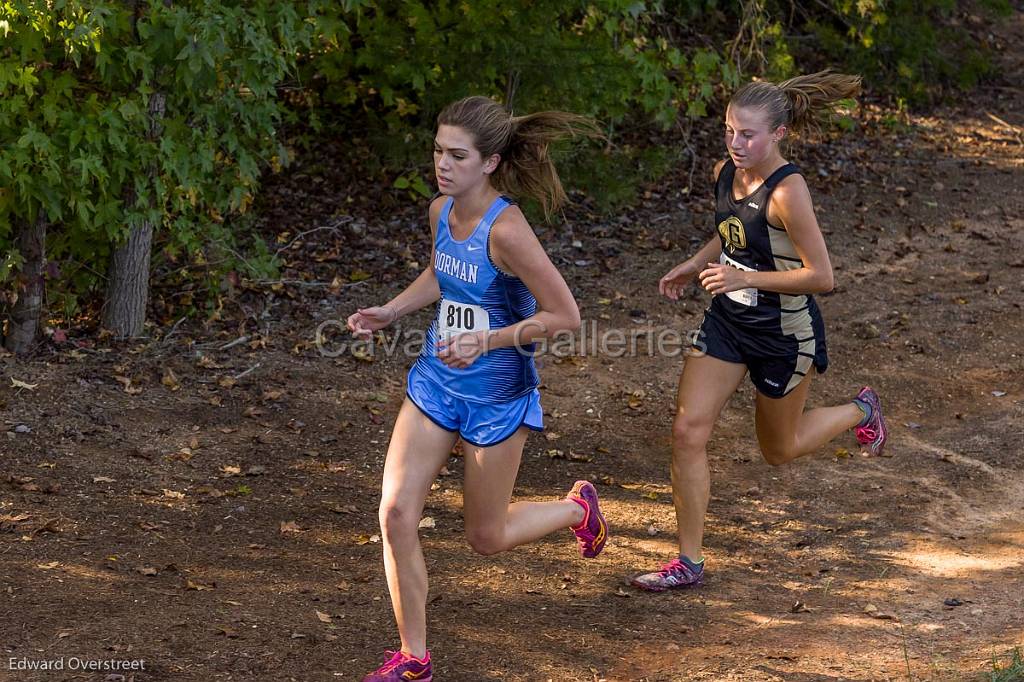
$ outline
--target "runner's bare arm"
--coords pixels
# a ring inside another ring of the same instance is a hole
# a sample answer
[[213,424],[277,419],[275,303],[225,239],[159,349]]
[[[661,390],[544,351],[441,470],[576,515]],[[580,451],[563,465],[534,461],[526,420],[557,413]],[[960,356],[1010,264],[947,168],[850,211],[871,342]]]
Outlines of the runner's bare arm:
[[[689,258],[675,266],[659,280],[659,292],[671,300],[678,300],[680,293],[691,280],[706,267],[707,263],[718,260],[721,253],[721,242],[716,233],[698,251]],[[714,166],[712,176],[713,182],[717,182],[718,176],[726,160],[720,160]]]
[[444,203],[444,197],[439,197],[431,203],[429,210],[429,220],[432,237],[431,242],[432,246],[430,260],[422,273],[399,294],[386,304],[359,309],[347,318],[347,327],[358,338],[370,338],[375,331],[382,329],[393,323],[403,315],[435,302],[440,298],[440,288],[433,269],[433,253],[437,226],[441,209]]
[[431,252],[429,261],[421,274],[405,289],[385,305],[394,308],[397,318],[436,302],[440,299],[440,289],[433,266],[434,260],[434,247],[436,243],[436,234],[441,211],[447,198],[442,195],[432,201],[429,208],[429,222],[431,230]]
[[518,207],[512,206],[501,215],[492,228],[490,240],[491,257],[500,269],[521,279],[537,300],[538,309],[537,314],[514,325],[492,332],[487,344],[492,348],[516,345],[551,337],[560,332],[576,330],[580,325],[580,316],[577,304],[566,282],[548,257],[541,244]]

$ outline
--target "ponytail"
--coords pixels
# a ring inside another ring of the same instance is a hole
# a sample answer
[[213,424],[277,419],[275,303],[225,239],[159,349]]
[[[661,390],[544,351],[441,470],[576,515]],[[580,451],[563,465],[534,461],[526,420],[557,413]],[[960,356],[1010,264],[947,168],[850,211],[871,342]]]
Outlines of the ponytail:
[[777,84],[761,81],[748,83],[735,92],[730,101],[730,106],[761,108],[767,113],[770,128],[774,129],[783,125],[795,132],[815,132],[820,126],[821,115],[830,110],[835,103],[855,97],[861,92],[861,76],[834,73],[830,69],[813,74],[797,76]]
[[438,125],[450,125],[462,128],[474,136],[478,150],[484,158],[497,154],[502,158],[491,178],[494,187],[513,196],[533,198],[541,204],[546,218],[563,206],[567,198],[549,152],[550,145],[558,140],[579,135],[587,137],[604,137],[593,119],[572,113],[557,111],[540,112],[521,116],[513,116],[500,104],[486,97],[474,96],[453,103],[446,107],[438,117]]

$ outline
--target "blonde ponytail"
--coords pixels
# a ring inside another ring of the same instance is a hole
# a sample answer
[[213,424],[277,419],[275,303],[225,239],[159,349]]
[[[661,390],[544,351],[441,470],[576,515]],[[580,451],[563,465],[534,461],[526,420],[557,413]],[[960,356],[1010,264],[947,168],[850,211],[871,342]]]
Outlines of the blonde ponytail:
[[785,126],[795,132],[813,132],[818,129],[821,114],[828,111],[837,102],[855,97],[860,94],[862,81],[860,76],[835,73],[828,69],[817,73],[794,77],[778,84],[762,81],[748,83],[735,92],[730,101],[730,106],[760,108],[767,112],[770,129]]

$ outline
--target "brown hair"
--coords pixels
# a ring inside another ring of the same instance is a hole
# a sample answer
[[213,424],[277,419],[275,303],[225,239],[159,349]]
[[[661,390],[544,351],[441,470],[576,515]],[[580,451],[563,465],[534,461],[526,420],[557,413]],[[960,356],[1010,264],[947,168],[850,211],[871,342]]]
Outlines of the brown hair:
[[776,84],[765,81],[755,81],[740,87],[733,95],[729,102],[730,106],[760,108],[766,112],[771,130],[783,125],[796,132],[815,132],[820,128],[819,120],[821,112],[829,110],[838,101],[855,97],[861,92],[861,76],[834,73],[830,69],[812,74],[798,76]]
[[549,145],[557,140],[578,135],[590,137],[604,137],[596,123],[592,119],[572,113],[557,111],[546,111],[514,117],[504,106],[489,98],[481,96],[470,96],[448,105],[438,116],[437,124],[461,127],[473,136],[478,150],[484,158],[497,154],[502,158],[491,177],[492,184],[500,191],[516,196],[527,196],[539,201],[547,218],[563,204],[567,198],[549,153]]

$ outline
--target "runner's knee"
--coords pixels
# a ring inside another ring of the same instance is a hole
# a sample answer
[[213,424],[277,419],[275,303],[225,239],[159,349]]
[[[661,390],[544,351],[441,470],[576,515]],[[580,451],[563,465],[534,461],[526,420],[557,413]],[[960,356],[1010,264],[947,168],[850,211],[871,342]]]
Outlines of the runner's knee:
[[704,453],[706,444],[710,436],[713,426],[713,421],[699,417],[678,413],[673,424],[673,449],[676,456],[691,457],[700,456]]
[[765,443],[761,442],[759,446],[765,461],[772,466],[778,466],[786,463],[798,456],[797,448],[795,443],[787,443],[783,444],[777,443]]
[[381,531],[384,536],[390,540],[399,539],[416,533],[419,520],[412,510],[406,509],[396,501],[382,500],[378,513]]
[[467,528],[466,535],[468,541],[472,549],[479,554],[486,556],[493,555],[504,551],[505,547],[504,533],[502,528],[492,527],[478,527],[476,528]]

